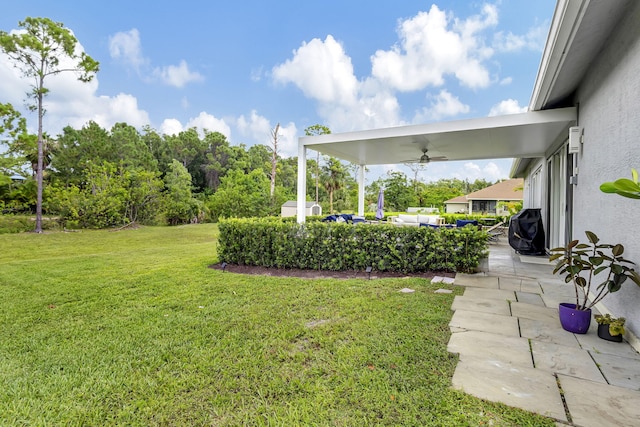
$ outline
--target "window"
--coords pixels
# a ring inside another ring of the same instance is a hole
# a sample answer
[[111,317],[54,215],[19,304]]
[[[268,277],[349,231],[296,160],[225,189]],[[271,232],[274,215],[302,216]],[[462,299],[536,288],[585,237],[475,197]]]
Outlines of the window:
[[472,211],[475,213],[496,213],[496,208],[497,202],[494,200],[472,200]]

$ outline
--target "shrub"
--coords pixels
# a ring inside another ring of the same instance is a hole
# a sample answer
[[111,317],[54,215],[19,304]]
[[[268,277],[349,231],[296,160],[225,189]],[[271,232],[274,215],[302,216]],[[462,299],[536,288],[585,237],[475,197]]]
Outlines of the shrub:
[[[24,215],[0,215],[0,234],[4,234],[26,232],[34,231],[35,227],[35,218]],[[55,218],[50,218],[44,217],[42,223],[43,230],[53,230],[59,228],[59,227]]]
[[384,224],[379,225],[330,223],[315,221],[302,224],[270,218],[254,219],[226,219],[219,223],[220,232],[218,253],[220,262],[276,268],[293,268],[340,271],[345,270],[364,270],[368,265],[379,271],[392,271],[405,273],[431,271],[469,272],[475,270],[486,253],[487,234],[472,227],[453,229],[421,227],[400,227]]

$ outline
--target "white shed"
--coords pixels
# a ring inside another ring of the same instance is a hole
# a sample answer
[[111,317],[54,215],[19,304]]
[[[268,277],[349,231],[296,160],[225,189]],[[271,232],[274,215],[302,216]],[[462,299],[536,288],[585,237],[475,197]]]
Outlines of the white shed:
[[[288,217],[297,215],[297,201],[286,201],[281,207],[281,217]],[[321,206],[312,201],[313,202],[305,202],[305,216],[311,216],[322,215],[322,210]]]

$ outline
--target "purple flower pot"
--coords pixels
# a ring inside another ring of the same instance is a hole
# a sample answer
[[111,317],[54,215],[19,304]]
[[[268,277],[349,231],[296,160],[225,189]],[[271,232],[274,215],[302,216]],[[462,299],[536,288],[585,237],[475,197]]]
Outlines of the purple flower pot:
[[586,334],[589,328],[591,320],[591,309],[585,310],[575,310],[576,305],[569,303],[559,303],[559,318],[563,329],[570,332],[580,334]]

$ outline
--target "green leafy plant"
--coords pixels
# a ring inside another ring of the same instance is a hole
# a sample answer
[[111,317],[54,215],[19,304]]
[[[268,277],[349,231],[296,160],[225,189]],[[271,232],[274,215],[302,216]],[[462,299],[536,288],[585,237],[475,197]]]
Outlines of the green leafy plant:
[[638,173],[636,169],[632,169],[632,179],[624,178],[617,179],[616,181],[603,183],[600,187],[600,190],[605,193],[614,193],[627,198],[640,199],[640,185],[638,182]]
[[[559,247],[551,250],[550,262],[558,261],[553,271],[554,274],[564,275],[566,284],[572,282],[575,288],[576,304],[576,310],[588,310],[603,299],[609,293],[618,291],[626,280],[630,279],[640,287],[640,275],[634,269],[629,266],[634,264],[623,257],[624,249],[623,244],[607,244],[599,243],[599,238],[591,231],[585,231],[589,243],[581,243],[577,240],[570,241],[566,247]],[[592,287],[592,281],[595,277],[604,273],[605,279],[597,285],[593,284],[595,296],[591,302],[588,298]]]
[[625,331],[624,326],[626,319],[623,317],[616,318],[611,316],[608,313],[604,315],[596,315],[594,316],[597,323],[601,325],[609,325],[609,335],[614,336],[624,334]]
[[428,271],[448,271],[471,272],[476,270],[487,249],[487,233],[470,226],[457,229],[435,229],[424,227],[398,227],[386,224],[372,225],[356,225],[315,221],[302,224],[270,218],[252,218],[248,219],[227,219],[220,221],[219,258],[226,263],[282,268],[294,268],[341,271],[348,270],[364,270],[368,265],[379,271],[417,272]]

